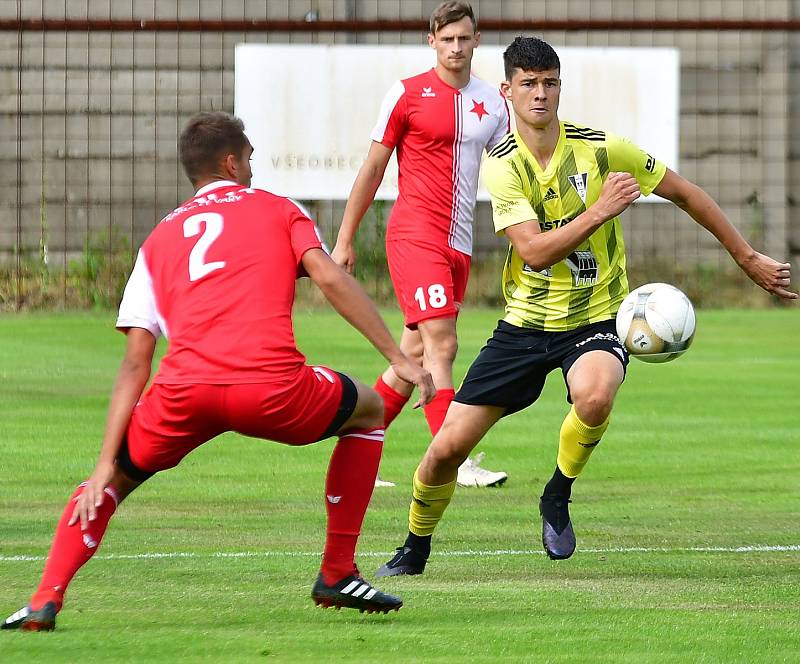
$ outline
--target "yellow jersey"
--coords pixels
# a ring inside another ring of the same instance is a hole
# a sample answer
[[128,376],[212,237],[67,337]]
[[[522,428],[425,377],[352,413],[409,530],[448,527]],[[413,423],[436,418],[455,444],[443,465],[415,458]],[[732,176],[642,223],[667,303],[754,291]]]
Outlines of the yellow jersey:
[[[510,133],[490,151],[482,167],[482,176],[491,197],[495,230],[500,235],[509,226],[536,219],[542,232],[548,232],[572,221],[596,201],[609,172],[627,172],[636,177],[643,195],[651,193],[666,173],[666,166],[627,140],[615,135],[561,121],[557,146],[547,168],[542,169],[517,132]],[[624,242],[619,216],[605,223],[565,259],[541,271],[530,269],[510,245],[503,272],[503,291],[506,302],[506,321],[517,326],[549,331],[567,331],[583,325],[613,318],[628,291]]]

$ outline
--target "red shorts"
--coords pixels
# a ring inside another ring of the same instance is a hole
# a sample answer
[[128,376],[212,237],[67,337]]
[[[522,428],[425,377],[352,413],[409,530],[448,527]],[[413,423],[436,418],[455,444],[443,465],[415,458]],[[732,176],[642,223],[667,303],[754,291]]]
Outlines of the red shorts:
[[471,256],[446,246],[399,240],[388,240],[386,244],[387,262],[398,302],[403,312],[406,328],[415,329],[420,321],[436,318],[456,317],[463,302],[470,270]]
[[249,436],[295,445],[311,443],[334,434],[352,413],[357,399],[356,388],[350,379],[328,368],[305,366],[289,385],[259,384],[216,385],[212,384],[153,384],[134,409],[127,431],[127,439],[117,461],[132,479],[144,480],[155,472],[174,467],[195,448],[224,432],[233,431]]

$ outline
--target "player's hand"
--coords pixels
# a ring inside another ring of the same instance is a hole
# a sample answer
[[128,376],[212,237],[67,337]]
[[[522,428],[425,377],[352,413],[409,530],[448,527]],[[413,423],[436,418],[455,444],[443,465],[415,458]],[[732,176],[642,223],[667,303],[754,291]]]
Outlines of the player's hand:
[[331,256],[334,262],[351,275],[353,272],[356,261],[356,253],[352,245],[340,245],[338,242],[334,247]]
[[419,389],[419,399],[413,406],[414,409],[427,405],[435,397],[436,392],[431,375],[428,371],[408,358],[406,356],[402,362],[392,363],[391,367],[397,377],[409,383],[413,383]]
[[81,530],[86,530],[90,522],[95,520],[97,515],[97,509],[103,502],[105,498],[111,499],[106,496],[104,490],[108,485],[114,473],[114,468],[113,464],[98,463],[93,473],[87,482],[81,495],[74,500],[75,506],[68,525],[71,526],[80,521]]
[[791,279],[789,263],[780,263],[765,255],[755,252],[740,264],[749,278],[769,293],[788,299],[798,299],[798,294],[790,290]]
[[626,172],[611,172],[604,183],[599,197],[593,206],[599,211],[606,221],[617,216],[631,205],[641,194],[638,182],[632,175]]

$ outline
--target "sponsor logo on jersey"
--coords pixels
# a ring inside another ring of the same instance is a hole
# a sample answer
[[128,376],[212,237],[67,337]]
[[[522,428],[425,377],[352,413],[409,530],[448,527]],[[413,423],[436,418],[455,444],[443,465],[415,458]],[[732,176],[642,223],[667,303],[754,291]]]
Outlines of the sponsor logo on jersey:
[[192,199],[174,210],[162,219],[160,223],[170,222],[178,216],[185,213],[192,211],[198,208],[206,207],[213,204],[224,204],[240,202],[243,198],[243,194],[254,194],[256,190],[251,188],[240,188],[240,189],[228,192],[223,196],[218,196],[212,193]]
[[515,199],[510,201],[504,201],[498,202],[494,204],[494,213],[499,216],[508,214],[512,212],[518,206],[518,202]]
[[424,87],[423,86],[421,95],[424,99],[424,97],[436,97],[436,93],[432,90],[432,87]]
[[583,173],[575,174],[568,176],[569,181],[575,189],[584,204],[586,203],[588,176],[588,171]]
[[564,219],[549,220],[539,221],[540,229],[544,231],[550,230],[554,228],[558,228],[567,224],[573,220],[573,218],[562,218]]
[[558,195],[552,187],[549,187],[543,199],[544,203],[545,202],[555,199],[559,197]]

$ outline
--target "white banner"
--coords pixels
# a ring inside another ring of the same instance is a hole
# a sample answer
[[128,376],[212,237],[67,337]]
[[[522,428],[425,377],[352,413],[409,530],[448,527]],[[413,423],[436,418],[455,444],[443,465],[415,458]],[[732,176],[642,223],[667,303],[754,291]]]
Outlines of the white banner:
[[[435,64],[435,52],[427,46],[350,46],[237,44],[235,55],[235,114],[242,119],[255,150],[253,157],[254,186],[303,200],[346,199],[371,142],[369,136],[377,118],[381,100],[394,81],[424,72]],[[562,92],[558,118],[625,136],[676,171],[678,165],[679,51],[671,48],[592,48],[560,47],[558,51],[561,62]],[[480,46],[473,56],[473,74],[497,86],[504,79],[502,57],[504,47]],[[394,156],[376,198],[393,199],[397,197],[397,170]],[[479,188],[478,200],[489,200],[484,188]]]

